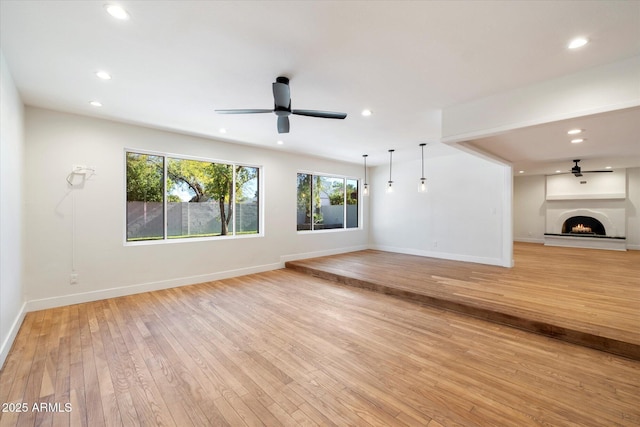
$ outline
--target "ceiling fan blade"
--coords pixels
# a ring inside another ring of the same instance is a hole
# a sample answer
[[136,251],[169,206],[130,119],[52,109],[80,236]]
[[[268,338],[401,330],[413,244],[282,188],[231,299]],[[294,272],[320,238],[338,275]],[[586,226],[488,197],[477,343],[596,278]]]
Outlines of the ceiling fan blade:
[[582,173],[602,173],[613,172],[613,170],[593,170],[589,171],[582,171]]
[[292,110],[292,114],[305,116],[325,118],[338,119],[344,119],[348,116],[346,113],[334,112],[327,111],[311,110],[303,110],[295,109],[297,110]]
[[278,77],[272,85],[275,105],[276,109],[281,108],[285,109],[289,109],[291,101],[290,96],[290,88],[288,83],[288,79],[282,77]]
[[290,124],[288,116],[278,116],[277,121],[278,134],[279,133],[289,133],[290,125]]
[[227,109],[225,110],[215,110],[216,113],[223,114],[246,114],[267,113],[271,113],[274,111],[270,109]]

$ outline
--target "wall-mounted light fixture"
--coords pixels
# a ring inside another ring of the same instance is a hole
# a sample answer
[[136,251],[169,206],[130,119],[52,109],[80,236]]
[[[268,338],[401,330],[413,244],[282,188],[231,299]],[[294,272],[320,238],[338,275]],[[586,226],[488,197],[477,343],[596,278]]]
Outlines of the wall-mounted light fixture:
[[426,193],[427,191],[427,184],[424,171],[424,147],[428,144],[424,143],[420,143],[419,146],[421,147],[421,151],[422,163],[421,162],[422,168],[421,170],[422,172],[418,189],[419,193]]
[[367,159],[368,155],[364,154],[363,156],[364,160],[364,176],[363,191],[363,195],[368,197],[369,193],[369,185],[367,182]]
[[389,149],[391,150],[388,150],[390,154],[389,173],[389,179],[386,190],[387,193],[392,193],[393,191],[393,186],[392,188],[393,183],[392,178],[392,160],[393,152],[396,150],[392,149]]

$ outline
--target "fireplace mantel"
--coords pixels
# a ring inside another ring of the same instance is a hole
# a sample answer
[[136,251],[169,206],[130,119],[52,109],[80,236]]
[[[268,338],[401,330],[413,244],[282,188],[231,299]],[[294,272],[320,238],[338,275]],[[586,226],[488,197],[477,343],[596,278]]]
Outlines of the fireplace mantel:
[[551,195],[547,195],[546,199],[549,200],[589,200],[587,201],[596,200],[626,200],[626,193],[609,193],[607,194],[597,194],[593,195],[577,194],[565,194]]

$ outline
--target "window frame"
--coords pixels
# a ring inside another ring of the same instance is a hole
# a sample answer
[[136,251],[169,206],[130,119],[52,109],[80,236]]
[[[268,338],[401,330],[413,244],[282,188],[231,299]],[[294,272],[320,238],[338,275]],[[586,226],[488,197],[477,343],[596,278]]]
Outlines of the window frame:
[[[313,219],[311,222],[311,229],[305,230],[297,229],[298,224],[296,219],[296,231],[298,234],[321,233],[350,232],[363,229],[363,207],[362,203],[363,199],[360,189],[362,188],[362,180],[355,176],[321,172],[304,170],[298,170],[296,173],[296,204],[298,197],[298,189],[297,184],[298,175],[303,174],[311,175],[311,209],[313,212],[313,181],[315,177],[335,178],[342,179],[344,184],[343,197],[343,226],[339,228],[328,228],[314,229]],[[347,211],[348,201],[347,181],[356,181],[358,186],[357,209],[357,227],[347,227]],[[297,207],[296,209],[296,217],[297,219]]]
[[[265,236],[264,205],[264,166],[250,163],[220,159],[144,149],[125,147],[123,151],[123,202],[124,206],[123,237],[124,246],[138,246],[164,244],[175,244],[191,242],[213,241],[235,239],[259,238]],[[167,191],[166,185],[167,181],[168,159],[189,160],[230,165],[233,170],[233,186],[234,190],[232,219],[231,220],[230,234],[204,237],[168,237],[167,212],[168,208]],[[128,224],[127,211],[127,153],[157,156],[162,156],[163,162],[163,237],[159,239],[140,240],[132,241],[127,239]],[[243,167],[256,168],[258,172],[258,232],[250,234],[236,234],[236,190],[236,167]]]

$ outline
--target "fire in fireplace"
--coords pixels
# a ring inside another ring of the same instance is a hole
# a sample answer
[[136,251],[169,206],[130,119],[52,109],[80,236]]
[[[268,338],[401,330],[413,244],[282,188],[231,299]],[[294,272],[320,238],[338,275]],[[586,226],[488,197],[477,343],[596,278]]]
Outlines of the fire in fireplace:
[[587,216],[575,216],[567,219],[562,226],[562,234],[595,235],[600,235],[605,236],[606,234],[604,225],[600,221],[595,218]]

